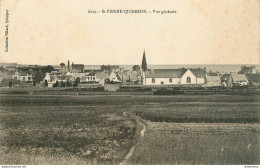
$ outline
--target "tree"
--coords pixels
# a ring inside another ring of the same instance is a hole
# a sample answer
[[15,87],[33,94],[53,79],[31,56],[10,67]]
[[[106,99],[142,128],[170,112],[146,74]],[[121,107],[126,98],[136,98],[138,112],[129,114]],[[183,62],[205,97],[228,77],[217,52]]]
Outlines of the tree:
[[54,71],[54,67],[50,65],[47,66],[42,68],[41,71],[44,73],[48,72],[49,73],[53,71]]
[[37,71],[34,77],[33,76],[33,81],[37,83],[41,83],[39,82],[42,81],[44,79],[45,75],[43,72]]
[[36,86],[36,82],[34,80],[33,85],[34,86]]
[[65,64],[64,63],[60,63],[60,66],[65,66]]
[[12,81],[9,81],[9,87],[12,87]]
[[71,86],[70,82],[68,80],[66,86],[69,87]]
[[60,87],[65,87],[65,83],[62,81],[61,80]]
[[74,84],[73,83],[73,87],[77,87],[80,82],[80,79],[81,78],[77,77]]
[[57,80],[56,83],[53,84],[53,87],[59,87],[59,82]]

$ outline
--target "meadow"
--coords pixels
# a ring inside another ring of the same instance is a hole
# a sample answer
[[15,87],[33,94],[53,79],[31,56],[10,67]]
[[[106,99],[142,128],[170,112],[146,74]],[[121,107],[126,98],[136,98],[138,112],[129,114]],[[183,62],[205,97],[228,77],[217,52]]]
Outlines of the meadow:
[[122,108],[118,106],[113,108],[109,106],[66,106],[65,104],[61,106],[48,106],[35,104],[34,106],[30,105],[18,106],[0,106],[1,137],[0,142],[0,163],[3,164],[87,164],[117,164],[123,160],[128,151],[135,142],[136,137],[137,125],[134,120],[123,115]]
[[[256,94],[251,96],[233,95],[188,95],[166,96],[142,95],[102,95],[81,95],[77,94],[71,95],[41,95],[19,94],[0,94],[0,164],[118,164],[123,161],[132,146],[136,147],[126,164],[257,164],[259,160],[259,98]],[[143,137],[139,137],[142,126],[137,120],[142,120],[146,125],[147,129]]]
[[154,165],[202,165],[200,164],[209,165],[258,165],[260,159],[259,152],[260,150],[259,143],[260,133],[259,135],[260,128],[259,124],[242,124],[204,123],[205,124],[197,123],[169,123],[147,122],[147,130],[143,139],[138,142],[132,155],[127,164]]

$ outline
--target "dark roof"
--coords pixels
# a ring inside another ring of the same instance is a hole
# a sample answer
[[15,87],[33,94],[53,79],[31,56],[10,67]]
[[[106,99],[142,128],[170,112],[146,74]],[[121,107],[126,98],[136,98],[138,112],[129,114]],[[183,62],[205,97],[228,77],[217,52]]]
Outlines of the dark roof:
[[218,76],[214,76],[208,75],[207,77],[207,81],[210,82],[220,82],[220,77]]
[[260,74],[258,73],[256,74],[246,74],[246,76],[248,80],[248,81],[252,81],[255,82],[260,83]]
[[245,74],[253,72],[252,71],[252,67],[244,67],[244,68],[240,70],[237,74]]
[[83,69],[84,68],[84,64],[72,64],[72,68],[79,69]]
[[198,68],[193,68],[195,69],[190,69],[192,73],[197,77],[195,78],[204,78],[206,73],[204,69]]
[[106,79],[108,77],[108,73],[106,72],[99,72],[96,74],[96,78],[99,79]]
[[15,73],[15,71],[7,71],[5,75],[14,75]]
[[218,76],[218,73],[216,72],[215,72],[206,73],[210,76]]
[[248,81],[245,75],[246,74],[231,74],[231,78],[232,77],[234,81]]
[[145,72],[147,78],[180,78],[184,75],[183,74],[188,70],[183,68],[184,69],[159,69],[149,70]]
[[22,76],[26,76],[28,75],[26,74],[31,75],[31,72],[29,71],[23,71],[19,72],[19,75]]
[[95,73],[93,72],[91,72],[86,75],[87,76],[95,76]]

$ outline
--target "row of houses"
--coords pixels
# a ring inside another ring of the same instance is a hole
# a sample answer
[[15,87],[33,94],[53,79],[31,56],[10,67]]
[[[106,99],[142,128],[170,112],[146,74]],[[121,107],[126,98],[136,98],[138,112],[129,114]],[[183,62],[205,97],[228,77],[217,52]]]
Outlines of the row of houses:
[[[134,71],[124,70],[121,68],[116,68],[108,70],[84,72],[85,73],[75,72],[63,72],[53,71],[50,73],[46,73],[41,80],[42,83],[48,82],[48,87],[52,87],[54,83],[63,81],[64,82],[69,81],[74,82],[78,77],[81,83],[98,83],[103,85],[107,82],[112,83],[123,83],[127,84],[150,85],[176,85],[194,84],[208,86],[224,86],[231,87],[235,85],[246,85],[250,84],[259,85],[260,81],[260,73],[246,73],[248,74],[236,73],[221,74],[215,73],[207,73],[206,69],[198,68],[164,69],[149,69],[145,71]],[[17,80],[21,82],[33,82],[34,80],[35,72],[27,71],[9,71],[3,74],[0,74],[0,81],[5,80]]]

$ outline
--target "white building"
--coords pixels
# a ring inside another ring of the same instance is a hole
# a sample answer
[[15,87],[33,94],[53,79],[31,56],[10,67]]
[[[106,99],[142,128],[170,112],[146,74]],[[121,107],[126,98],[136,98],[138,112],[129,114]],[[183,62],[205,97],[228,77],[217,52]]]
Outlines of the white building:
[[184,68],[180,69],[158,69],[150,70],[143,72],[142,71],[143,85],[164,85],[183,84],[204,84],[205,82],[206,73],[204,69],[196,68],[198,69],[187,69]]
[[27,71],[23,71],[19,72],[17,70],[14,74],[13,76],[12,74],[12,79],[20,80],[22,82],[32,82],[33,81],[33,77],[31,72]]

